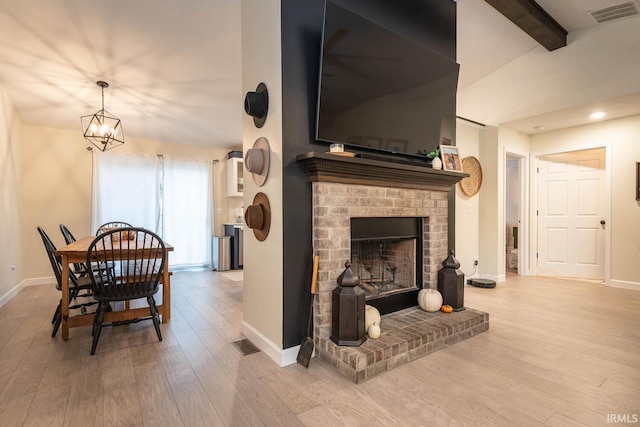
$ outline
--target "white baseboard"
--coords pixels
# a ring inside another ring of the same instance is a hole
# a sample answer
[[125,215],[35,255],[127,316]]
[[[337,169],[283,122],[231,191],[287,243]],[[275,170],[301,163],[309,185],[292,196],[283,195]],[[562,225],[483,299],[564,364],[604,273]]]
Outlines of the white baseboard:
[[44,285],[53,285],[57,282],[54,276],[49,277],[33,278],[24,280],[23,282],[25,287],[27,286]]
[[625,281],[617,280],[610,280],[606,285],[610,287],[625,289],[629,290],[640,291],[640,283],[634,282]]
[[296,363],[296,359],[300,346],[290,347],[292,348],[282,349],[275,345],[272,341],[268,339],[261,333],[244,321],[241,322],[241,332],[249,341],[263,352],[281,367],[282,367]]
[[2,307],[8,303],[14,297],[25,287],[24,281],[23,281],[10,290],[1,297],[0,298],[0,307]]
[[2,307],[10,301],[23,289],[28,286],[43,285],[51,285],[55,284],[55,279],[52,275],[51,277],[47,277],[30,279],[26,279],[16,285],[16,286],[0,297],[0,307]]

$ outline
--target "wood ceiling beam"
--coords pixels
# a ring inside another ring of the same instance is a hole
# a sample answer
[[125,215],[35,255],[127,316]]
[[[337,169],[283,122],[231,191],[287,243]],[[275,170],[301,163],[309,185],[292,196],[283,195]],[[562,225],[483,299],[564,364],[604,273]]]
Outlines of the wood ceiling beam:
[[489,4],[550,51],[566,46],[566,41],[567,31],[558,23],[541,7],[533,0],[484,0]]

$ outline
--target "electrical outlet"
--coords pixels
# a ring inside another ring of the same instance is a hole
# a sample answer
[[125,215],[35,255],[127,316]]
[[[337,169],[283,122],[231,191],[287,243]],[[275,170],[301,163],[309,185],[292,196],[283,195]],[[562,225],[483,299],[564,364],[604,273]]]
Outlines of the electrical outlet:
[[478,260],[478,257],[476,256],[474,256],[474,264],[472,265],[477,266],[479,262]]

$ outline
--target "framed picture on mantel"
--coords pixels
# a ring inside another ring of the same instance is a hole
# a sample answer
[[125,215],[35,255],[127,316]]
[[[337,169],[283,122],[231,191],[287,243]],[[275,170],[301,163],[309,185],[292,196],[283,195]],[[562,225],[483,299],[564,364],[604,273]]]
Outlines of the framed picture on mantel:
[[442,161],[442,170],[457,171],[462,172],[462,166],[457,146],[444,145],[440,145],[440,154]]

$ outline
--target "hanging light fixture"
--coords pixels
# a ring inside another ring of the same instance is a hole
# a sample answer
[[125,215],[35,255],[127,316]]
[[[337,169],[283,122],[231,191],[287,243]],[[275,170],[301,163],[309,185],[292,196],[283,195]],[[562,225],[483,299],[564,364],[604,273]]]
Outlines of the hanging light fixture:
[[118,146],[124,144],[124,138],[122,126],[120,120],[104,109],[104,89],[110,86],[108,83],[103,81],[99,81],[95,83],[101,88],[102,94],[102,108],[94,114],[81,117],[84,138],[88,142],[92,144],[100,150],[105,151]]

